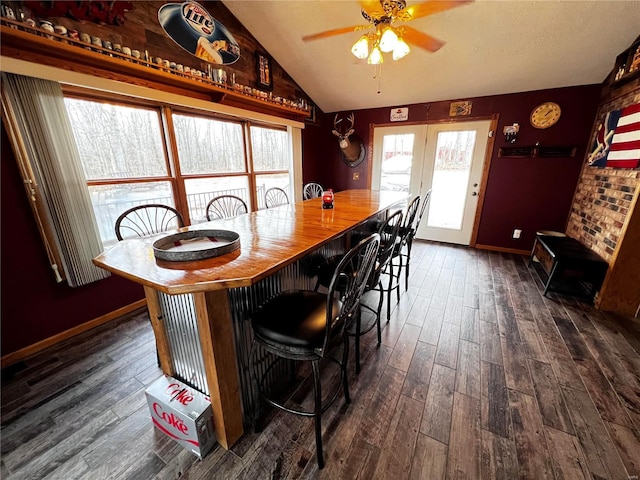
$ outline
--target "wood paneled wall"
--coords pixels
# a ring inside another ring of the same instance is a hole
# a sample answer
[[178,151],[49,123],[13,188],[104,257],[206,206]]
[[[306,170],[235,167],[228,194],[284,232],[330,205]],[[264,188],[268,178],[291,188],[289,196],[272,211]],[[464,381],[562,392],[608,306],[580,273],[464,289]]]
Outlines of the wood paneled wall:
[[[151,57],[158,57],[203,71],[207,71],[207,63],[190,54],[172,40],[164,31],[158,20],[158,9],[168,2],[162,1],[134,1],[132,10],[126,12],[123,25],[102,25],[86,21],[79,21],[67,16],[54,16],[46,18],[56,25],[62,25],[69,29],[74,29],[102,39],[138,50],[143,54],[146,49]],[[255,52],[268,53],[260,44],[220,1],[199,1],[212,16],[229,30],[239,44],[241,54],[239,60],[233,64],[220,66],[229,74],[235,74],[236,83],[256,88],[257,74]],[[276,61],[272,61],[273,94],[291,100],[302,97],[309,98]],[[14,7],[14,12],[21,8],[30,16],[36,18],[38,17],[28,9],[30,3],[41,3],[39,2],[2,2]],[[56,2],[61,4],[67,2]]]

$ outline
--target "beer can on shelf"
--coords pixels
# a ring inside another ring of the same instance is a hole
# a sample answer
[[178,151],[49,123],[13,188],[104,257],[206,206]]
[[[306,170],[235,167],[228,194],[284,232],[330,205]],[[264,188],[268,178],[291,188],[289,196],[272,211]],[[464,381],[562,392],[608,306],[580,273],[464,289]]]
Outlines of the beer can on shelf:
[[[47,31],[48,32],[54,33],[54,27],[53,23],[47,20],[40,20],[39,23],[39,27],[43,30]],[[53,39],[56,38],[50,35],[45,35],[48,39]]]

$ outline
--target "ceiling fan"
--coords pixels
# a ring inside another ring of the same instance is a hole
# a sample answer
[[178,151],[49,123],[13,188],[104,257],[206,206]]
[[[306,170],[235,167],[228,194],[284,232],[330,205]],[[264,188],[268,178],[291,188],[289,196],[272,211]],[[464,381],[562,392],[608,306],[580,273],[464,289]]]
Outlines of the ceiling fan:
[[405,25],[399,26],[393,24],[398,21],[406,22],[464,5],[474,0],[428,0],[408,6],[406,0],[359,0],[362,15],[369,24],[338,28],[303,37],[302,41],[310,41],[361,30],[373,30],[361,36],[359,40],[353,45],[352,52],[356,57],[363,59],[367,58],[370,64],[382,64],[382,52],[393,52],[393,59],[397,60],[407,55],[410,50],[408,43],[433,53],[443,46],[444,42],[432,36]]

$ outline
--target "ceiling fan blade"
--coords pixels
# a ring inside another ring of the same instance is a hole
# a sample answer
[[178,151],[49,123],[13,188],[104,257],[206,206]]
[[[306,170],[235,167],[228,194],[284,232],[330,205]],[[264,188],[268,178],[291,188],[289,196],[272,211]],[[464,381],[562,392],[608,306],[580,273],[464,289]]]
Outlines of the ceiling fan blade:
[[360,27],[358,26],[351,26],[325,31],[310,35],[304,36],[302,38],[303,41],[310,41],[325,38],[336,35],[353,32]]
[[445,43],[431,36],[421,32],[411,27],[405,26],[402,38],[406,41],[418,47],[426,50],[432,52],[439,50]]
[[427,1],[409,6],[403,9],[399,18],[404,21],[412,20],[418,18],[430,15],[468,4],[473,2],[473,0],[429,0]]

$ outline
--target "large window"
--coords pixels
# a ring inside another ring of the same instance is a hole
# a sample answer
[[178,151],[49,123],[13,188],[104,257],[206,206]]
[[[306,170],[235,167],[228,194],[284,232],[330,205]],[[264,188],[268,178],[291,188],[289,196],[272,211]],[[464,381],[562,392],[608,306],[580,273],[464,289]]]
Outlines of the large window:
[[289,159],[291,157],[288,134],[284,131],[255,126],[251,126],[250,131],[251,136],[252,156],[256,184],[255,189],[259,208],[265,208],[265,193],[269,188],[276,187],[283,189],[291,199],[293,194],[290,188]]
[[291,143],[287,129],[254,124],[244,121],[175,110],[167,106],[157,105],[142,106],[68,96],[65,101],[80,154],[102,240],[106,246],[116,242],[114,226],[119,215],[130,207],[146,203],[161,203],[176,207],[183,215],[189,225],[205,221],[205,207],[213,197],[223,194],[233,194],[243,199],[251,210],[264,208],[264,194],[267,189],[276,186],[284,189],[293,199]]
[[176,206],[161,127],[159,110],[132,107],[66,97],[65,102],[84,171],[87,179],[91,199],[103,244],[108,245],[116,241],[114,226],[119,215],[130,207],[147,203],[160,203]]

